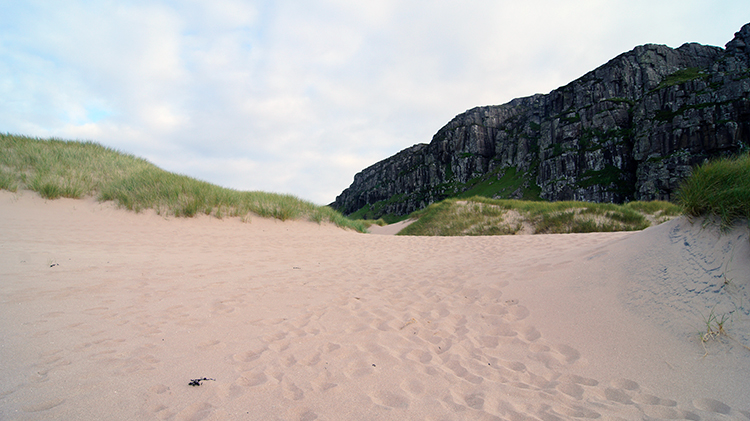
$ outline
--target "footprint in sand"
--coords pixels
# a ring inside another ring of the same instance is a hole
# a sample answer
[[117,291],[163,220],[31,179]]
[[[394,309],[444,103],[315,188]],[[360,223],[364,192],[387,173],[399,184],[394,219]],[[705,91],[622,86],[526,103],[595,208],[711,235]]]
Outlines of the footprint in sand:
[[317,419],[318,419],[318,415],[315,412],[308,410],[306,411],[300,415],[300,421],[313,421]]
[[467,381],[474,384],[480,384],[484,379],[471,373],[459,362],[455,360],[452,360],[445,363],[445,366],[455,373],[455,375],[466,380]]
[[176,415],[175,419],[180,421],[185,420],[198,420],[203,419],[209,416],[213,410],[214,407],[210,404],[206,402],[195,402],[187,407]]
[[310,366],[314,366],[318,364],[321,360],[321,354],[318,352],[316,352],[303,358],[299,361],[301,365]]
[[267,347],[262,347],[254,350],[250,350],[233,355],[233,360],[240,362],[251,362],[260,358],[262,354],[266,351]]
[[48,381],[48,375],[47,377],[48,370],[42,370],[36,372],[29,376],[29,381],[33,383],[40,383]]
[[596,386],[600,383],[597,380],[583,377],[578,375],[564,375],[560,377],[560,382],[567,382],[585,386]]
[[329,342],[324,348],[325,351],[328,352],[332,352],[337,350],[341,348],[341,345],[335,343],[331,343]]
[[287,350],[288,350],[291,345],[291,340],[286,339],[288,340],[282,340],[274,342],[268,344],[268,349],[278,353],[281,353]]
[[370,397],[374,403],[384,406],[392,408],[397,408],[404,409],[409,408],[410,400],[404,396],[400,394],[389,391],[382,391],[382,390],[372,394]]
[[217,385],[216,389],[216,393],[218,397],[225,401],[229,401],[234,399],[240,396],[244,393],[244,389],[239,385],[235,383],[226,383]]
[[541,333],[534,327],[533,326],[529,326],[522,329],[520,333],[524,338],[526,340],[530,342],[531,342],[535,341],[541,337]]
[[0,392],[0,398],[4,398],[4,397],[12,394],[16,392],[19,389],[16,387],[1,391]]
[[526,366],[522,363],[517,361],[509,361],[499,360],[499,364],[504,367],[516,372],[522,372],[526,370]]
[[517,305],[511,305],[508,309],[508,313],[505,317],[511,321],[519,321],[524,319],[528,317],[530,313],[528,309],[525,306],[516,304]]
[[559,383],[557,386],[557,390],[577,400],[581,400],[583,396],[584,392],[584,388],[578,384],[572,383]]
[[32,413],[45,411],[51,409],[60,405],[65,402],[65,399],[53,399],[34,404],[23,406],[22,411]]
[[[572,347],[563,344],[553,345],[554,352],[555,350],[558,358],[564,363],[567,364],[571,364],[580,359],[580,352]],[[637,383],[627,380],[622,379],[621,383],[617,383],[617,387],[629,390],[637,390],[638,388]]]
[[625,404],[629,404],[633,403],[631,399],[630,395],[621,389],[609,388],[610,387],[603,389],[603,395],[604,399],[614,402]]
[[240,386],[246,386],[251,387],[260,385],[266,383],[268,379],[265,373],[261,372],[246,372],[241,374],[241,376],[235,382]]
[[234,308],[236,307],[227,305],[223,302],[216,302],[212,304],[211,309],[212,313],[227,314],[231,313],[236,309]]
[[387,331],[394,330],[394,328],[390,326],[390,323],[394,320],[392,317],[391,319],[385,320],[381,319],[377,319],[373,322],[371,326],[376,328],[381,331]]
[[450,311],[445,308],[442,308],[438,310],[432,310],[430,313],[430,317],[435,320],[447,317],[451,314]]
[[361,361],[354,361],[348,365],[348,367],[344,374],[348,377],[354,378],[364,377],[373,374],[373,369],[372,365]]
[[149,406],[148,409],[152,414],[159,414],[159,415],[156,416],[160,419],[166,419],[170,416],[173,415],[169,412],[162,414],[160,414],[162,412],[168,410],[168,407],[162,404],[158,403],[154,403]]
[[465,411],[468,409],[466,406],[456,403],[450,393],[451,392],[447,392],[447,394],[442,398],[440,402],[444,407],[453,412],[458,413]]
[[406,392],[413,397],[418,397],[423,395],[425,391],[424,384],[420,381],[416,379],[409,379],[403,381],[400,386]]
[[430,353],[423,350],[417,349],[413,349],[407,353],[405,357],[408,359],[420,362],[420,363],[425,364],[429,363],[433,357]]
[[529,384],[539,389],[554,389],[556,383],[549,381],[545,378],[541,376],[531,373],[527,373],[527,377]]
[[159,384],[152,386],[149,390],[151,393],[156,394],[162,394],[169,390],[169,387],[163,384]]
[[662,399],[656,396],[644,393],[640,393],[642,394],[635,395],[632,400],[637,403],[649,405],[653,405],[666,406],[673,407],[677,405],[676,401],[669,399]]
[[656,406],[648,406],[642,409],[648,417],[660,419],[678,419],[697,420],[701,418],[696,415],[690,412],[675,408],[670,407]]
[[640,388],[639,384],[631,380],[627,379],[616,379],[610,382],[612,387],[617,388],[633,391],[639,390]]
[[559,406],[554,409],[561,414],[574,418],[595,419],[599,419],[601,416],[601,414],[595,411],[591,410],[587,408],[575,406]]
[[42,337],[48,334],[50,332],[47,330],[44,330],[36,332],[35,333],[31,335],[31,337],[36,338]]
[[438,339],[442,339],[436,342],[437,348],[433,350],[438,354],[442,354],[450,350],[452,346],[452,340],[447,338],[443,339],[442,338],[438,338]]
[[205,341],[197,344],[197,346],[203,348],[207,348],[215,346],[221,344],[222,342],[218,340],[208,340],[210,341]]
[[485,403],[484,394],[480,392],[476,392],[465,396],[464,400],[467,406],[473,409],[478,410],[482,410]]
[[518,335],[518,333],[513,327],[506,323],[503,323],[493,326],[485,331],[491,336],[494,336],[500,338],[507,338],[514,337]]
[[484,349],[493,349],[497,348],[499,344],[499,340],[498,337],[494,336],[481,336],[477,338],[478,345]]
[[87,309],[86,309],[82,312],[89,314],[99,313],[100,314],[107,310],[109,310],[109,307],[99,306],[100,307],[95,307]]
[[323,382],[318,385],[317,385],[316,389],[320,392],[325,392],[329,390],[338,386],[338,384],[329,382]]
[[293,383],[284,383],[282,387],[282,392],[284,397],[288,399],[295,400],[301,400],[304,396],[304,392],[297,386]]
[[50,357],[54,355],[56,355],[62,352],[64,350],[60,349],[52,349],[46,352],[42,352],[41,354],[38,355],[41,357]]
[[288,368],[296,364],[297,360],[294,355],[289,355],[289,356],[282,358],[281,361],[282,365],[283,365]]
[[283,339],[288,335],[288,331],[284,330],[276,332],[275,333],[264,336],[262,339],[268,343],[272,343]]
[[700,410],[722,414],[728,415],[731,411],[731,408],[727,405],[717,400],[706,398],[700,398],[693,401],[693,405]]

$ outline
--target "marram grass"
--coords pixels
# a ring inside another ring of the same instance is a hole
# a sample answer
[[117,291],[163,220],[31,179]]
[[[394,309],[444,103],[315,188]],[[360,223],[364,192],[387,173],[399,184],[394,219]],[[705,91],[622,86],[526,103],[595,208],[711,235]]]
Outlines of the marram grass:
[[190,217],[200,214],[213,215],[217,217],[236,216],[247,218],[250,214],[283,220],[310,220],[318,223],[330,222],[340,227],[366,232],[363,222],[350,220],[329,207],[318,206],[293,196],[273,193],[239,191],[221,187],[185,176],[167,172],[143,159],[108,148],[92,142],[83,142],[52,139],[46,140],[0,133],[0,189],[13,191],[28,189],[37,192],[44,198],[55,199],[60,197],[79,198],[86,196],[96,196],[99,201],[114,201],[120,206],[137,212],[147,209],[153,209],[162,214]]
[[686,215],[695,217],[702,216],[711,216],[718,217],[721,221],[722,226],[728,226],[741,219],[750,220],[750,154],[744,154],[733,158],[717,159],[696,167],[690,177],[684,180],[677,194],[677,202],[683,208]]
[[567,201],[552,202],[511,200],[498,200],[478,196],[466,199],[447,199],[429,206],[411,215],[416,221],[401,231],[398,235],[423,235],[446,236],[469,235],[500,235],[515,234],[527,229],[533,234],[604,232],[642,230],[650,225],[645,215],[677,215],[679,207],[667,202],[633,202],[626,205]]

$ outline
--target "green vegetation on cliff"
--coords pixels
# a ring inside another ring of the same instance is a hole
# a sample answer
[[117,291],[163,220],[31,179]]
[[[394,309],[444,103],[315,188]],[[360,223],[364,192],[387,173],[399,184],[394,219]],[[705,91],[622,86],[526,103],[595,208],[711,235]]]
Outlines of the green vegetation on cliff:
[[239,191],[221,187],[185,176],[165,171],[141,158],[119,152],[92,142],[67,141],[54,139],[46,140],[0,133],[0,189],[15,191],[22,189],[33,190],[45,198],[54,199],[61,197],[76,198],[94,196],[101,201],[113,200],[119,205],[135,212],[152,208],[161,214],[190,217],[200,214],[213,215],[217,217],[232,216],[247,218],[250,214],[283,220],[295,220],[302,219],[318,222],[331,222],[338,226],[365,232],[366,226],[358,221],[353,221],[328,207],[316,205],[293,196],[272,193]]
[[454,196],[458,198],[467,198],[476,196],[480,196],[488,198],[508,198],[516,192],[520,193],[524,200],[539,200],[540,188],[530,181],[533,177],[526,173],[518,173],[515,167],[510,167],[501,172],[499,169],[485,176],[474,179],[462,186],[466,190]]
[[653,90],[657,90],[691,81],[700,78],[708,78],[708,74],[704,70],[699,67],[690,67],[678,70],[664,77],[657,87]]

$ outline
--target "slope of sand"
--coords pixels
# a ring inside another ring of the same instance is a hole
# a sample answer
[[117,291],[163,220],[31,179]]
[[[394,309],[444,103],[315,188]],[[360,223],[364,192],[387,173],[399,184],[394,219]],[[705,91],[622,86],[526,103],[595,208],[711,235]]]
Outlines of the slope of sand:
[[[499,419],[633,419],[750,420],[750,352],[739,344],[750,343],[748,320],[750,257],[747,227],[720,236],[715,229],[702,230],[681,218],[641,232],[492,237],[400,237],[359,234],[324,225],[266,220],[168,219],[149,213],[135,214],[89,200],[43,200],[31,192],[0,194],[0,419],[310,420]],[[732,335],[701,343],[698,336],[710,311],[731,316],[724,328]],[[187,382],[202,377],[212,378],[193,388]]]
[[383,235],[395,235],[415,221],[414,219],[408,219],[406,220],[390,224],[384,226],[372,225],[367,231],[372,234]]

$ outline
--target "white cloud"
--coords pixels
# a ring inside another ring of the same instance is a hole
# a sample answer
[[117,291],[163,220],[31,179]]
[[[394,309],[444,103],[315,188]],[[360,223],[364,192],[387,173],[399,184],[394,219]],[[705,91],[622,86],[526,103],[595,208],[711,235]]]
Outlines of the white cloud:
[[237,189],[290,193],[323,205],[349,185],[357,171],[416,143],[425,142],[454,116],[473,106],[504,103],[515,97],[549,92],[639,44],[650,42],[677,46],[688,41],[723,45],[743,23],[744,3],[726,1],[720,9],[707,2],[682,0],[661,2],[581,0],[568,1],[381,1],[323,0],[305,2],[220,0],[160,1],[77,1],[56,4],[47,2],[8,2],[0,5],[0,12],[7,22],[0,29],[0,131],[38,136],[90,139],[148,159],[166,169]]

